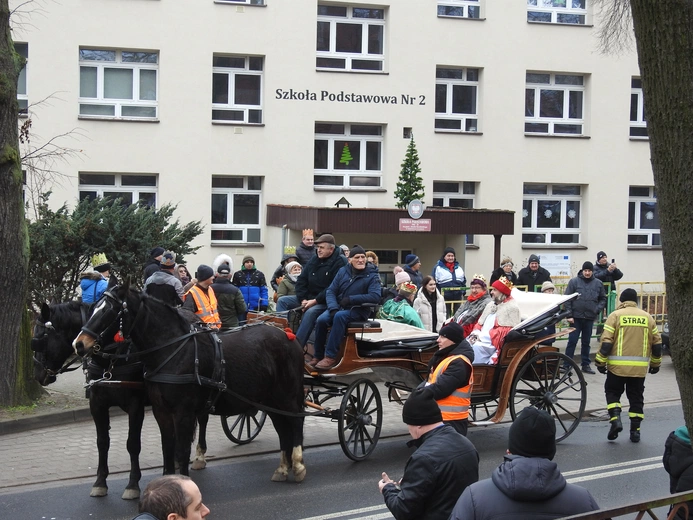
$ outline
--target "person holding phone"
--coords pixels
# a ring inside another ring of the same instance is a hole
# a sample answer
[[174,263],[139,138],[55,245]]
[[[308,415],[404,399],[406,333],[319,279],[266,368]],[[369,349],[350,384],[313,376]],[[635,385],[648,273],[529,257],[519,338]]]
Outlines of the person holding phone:
[[597,261],[595,265],[594,277],[600,280],[604,283],[610,283],[610,288],[612,292],[616,290],[616,286],[615,282],[623,278],[623,273],[618,268],[613,258],[609,264],[607,254],[603,251],[599,251],[597,254]]

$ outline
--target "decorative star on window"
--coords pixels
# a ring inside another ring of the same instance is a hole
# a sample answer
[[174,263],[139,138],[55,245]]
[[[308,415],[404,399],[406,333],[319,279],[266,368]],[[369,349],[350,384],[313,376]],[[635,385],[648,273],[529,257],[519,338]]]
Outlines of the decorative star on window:
[[567,212],[567,216],[571,219],[572,219],[576,218],[577,214],[575,210],[570,210]]
[[647,213],[646,211],[645,218],[648,220],[653,220],[654,218],[654,213],[652,211],[648,211]]
[[527,209],[523,209],[522,214],[523,218],[525,218],[529,216],[529,213]]
[[551,218],[553,213],[552,211],[547,209],[547,210],[544,211],[544,215],[547,219]]

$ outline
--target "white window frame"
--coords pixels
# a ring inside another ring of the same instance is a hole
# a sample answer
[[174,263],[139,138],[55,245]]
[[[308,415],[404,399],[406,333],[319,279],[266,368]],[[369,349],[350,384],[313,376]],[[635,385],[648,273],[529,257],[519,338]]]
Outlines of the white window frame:
[[[628,247],[661,247],[661,232],[659,228],[644,228],[641,221],[642,211],[642,204],[655,204],[655,212],[658,212],[658,205],[654,187],[649,186],[629,186],[629,193],[628,220]],[[648,188],[648,195],[632,195],[630,191],[634,188],[641,189]],[[646,243],[641,243],[631,242],[631,238],[647,236]],[[633,223],[631,223],[631,205],[633,205]],[[653,213],[652,218],[656,217]]]
[[[522,244],[534,246],[539,245],[568,246],[581,244],[582,235],[581,228],[584,216],[584,186],[572,184],[524,183],[523,188],[523,204],[521,216],[522,220]],[[560,203],[560,222],[558,227],[540,227],[538,223],[539,201],[554,201]],[[578,202],[578,210],[577,217],[580,223],[579,227],[569,227],[568,224],[571,219],[569,215],[568,204]],[[525,242],[525,235],[544,235],[544,241]],[[566,242],[559,239],[560,235],[577,235],[577,240]],[[554,192],[562,190],[569,190],[577,188],[578,194],[562,194]],[[527,188],[531,190],[533,186],[535,191],[540,191],[542,187],[546,187],[545,193],[526,193]],[[531,216],[525,206],[529,201],[531,205]],[[530,217],[530,225],[527,226],[525,220]]]
[[[341,185],[325,184],[316,184],[314,179],[314,189],[349,190],[370,190],[381,189],[383,180],[384,142],[385,125],[365,123],[321,122],[315,124],[344,125],[344,134],[321,134],[316,131],[314,141],[327,141],[327,169],[314,168],[314,176],[341,176],[343,181]],[[332,166],[334,162],[336,144],[342,141],[358,141],[360,145],[360,161],[359,168],[355,170],[348,170],[336,169]],[[380,170],[366,170],[367,152],[367,142],[375,142],[379,144]],[[352,126],[359,126],[380,128],[380,135],[368,135],[352,134]],[[364,185],[358,184],[358,177],[377,177],[379,181],[378,186]]]
[[[154,208],[158,207],[158,175],[147,173],[125,173],[103,172],[79,172],[79,184],[78,188],[80,201],[84,198],[82,193],[89,192],[96,192],[97,197],[104,198],[108,192],[128,193],[132,193],[132,204],[137,203],[140,199],[140,193],[154,193],[154,204],[149,206]],[[102,183],[82,183],[81,175],[98,176],[106,178],[112,176],[114,177],[114,184]],[[129,184],[124,178],[130,176],[138,176],[153,177],[155,184],[153,185]]]
[[[644,104],[644,96],[641,84],[641,78],[637,77],[633,77],[631,83],[630,127],[630,139],[648,139],[647,123],[646,118]],[[635,118],[632,116],[635,109]]]
[[[476,206],[476,202],[478,183],[470,181],[433,180],[433,184],[432,207],[441,207],[462,209],[472,209]],[[435,191],[437,183],[449,184],[451,189],[455,183],[457,186],[457,191]],[[457,200],[462,200],[471,201],[471,206],[467,208],[452,203]],[[471,234],[466,234],[466,244],[471,245],[475,244],[475,235]]]
[[249,5],[258,6],[265,6],[265,0],[214,0],[215,3],[230,4],[232,5],[237,4]]
[[[531,23],[548,23],[566,25],[586,25],[588,16],[588,4],[590,0],[531,0],[527,0],[527,21]],[[550,14],[550,20],[531,20],[532,12],[541,15]],[[571,22],[561,18],[566,16],[571,17],[576,16],[583,17],[581,21]],[[584,7],[574,6],[575,2],[581,2],[585,3]],[[565,7],[559,4],[564,1]]]
[[[437,16],[443,18],[456,18],[479,19],[481,18],[482,14],[481,0],[437,0]],[[450,8],[455,9],[456,12],[460,12],[460,8],[462,14],[445,14],[445,8]],[[475,9],[472,10],[472,16],[470,16],[470,7]]]
[[[472,67],[456,67],[436,66],[436,106],[438,85],[446,85],[446,112],[435,112],[435,121],[434,126],[436,132],[468,133],[469,132],[474,133],[479,131],[479,114],[478,110],[479,104],[479,90],[481,69]],[[473,87],[475,90],[475,100],[473,113],[453,112],[453,95],[455,86]],[[452,78],[438,78],[438,71],[448,69],[461,71],[462,75],[462,79]],[[441,128],[438,124],[444,124],[445,121],[460,122],[460,128]],[[469,80],[468,77],[472,75],[472,71],[475,71],[477,80]]]
[[[565,73],[556,73],[533,71],[527,71],[526,75],[525,98],[525,135],[581,136],[585,134],[585,116],[587,97],[586,86],[587,76],[583,74]],[[541,91],[563,91],[562,117],[541,117]],[[579,93],[581,97],[581,117],[570,117],[570,107],[571,93]],[[528,115],[528,95],[531,90],[534,94],[533,115]],[[583,84],[564,84],[565,78],[581,78]],[[549,76],[548,82],[537,82],[537,76]],[[531,128],[530,125],[546,125],[546,131],[542,131],[535,128]],[[570,127],[579,127],[577,132],[563,131]]]
[[[386,21],[387,15],[385,7],[370,7],[344,4],[338,5],[318,4],[318,13],[321,7],[346,7],[346,13],[345,17],[317,14],[317,23],[329,23],[330,33],[329,50],[316,50],[316,69],[327,71],[343,71],[365,73],[385,73],[386,31]],[[337,24],[358,24],[362,26],[362,40],[361,45],[362,53],[339,52],[336,50],[337,40]],[[372,54],[368,53],[369,31],[369,26],[382,26],[382,53]],[[354,9],[375,9],[383,11],[383,19],[354,17]],[[344,67],[332,67],[319,65],[321,59],[344,60]],[[355,61],[371,62],[375,64],[379,64],[379,68],[365,68],[353,66]]]
[[[79,64],[80,68],[80,77],[83,68],[96,68],[96,76],[97,91],[95,97],[82,97],[81,86],[80,84],[79,111],[79,118],[138,120],[158,120],[159,74],[159,50],[106,49],[81,47],[79,50],[80,56]],[[104,94],[105,80],[105,69],[133,70],[132,99],[106,98]],[[156,76],[156,91],[154,100],[140,99],[140,71],[154,71]],[[123,53],[142,53],[156,55],[156,63],[132,62],[123,61]],[[82,53],[91,51],[97,52],[115,52],[115,61],[84,59]],[[123,115],[123,108],[142,109],[153,109],[153,115],[143,115],[131,114]],[[113,107],[114,114],[92,113],[87,113],[90,107]]]
[[[253,56],[231,55],[215,53],[213,56],[213,63],[215,58],[236,58],[244,60],[244,68],[236,67],[212,66],[212,75],[223,74],[228,76],[228,103],[214,103],[214,98],[212,101],[212,119],[215,123],[230,124],[241,124],[258,125],[263,124],[264,74],[264,57],[260,56]],[[258,76],[260,79],[259,104],[256,105],[235,103],[235,91],[236,75],[248,76]],[[215,118],[215,111],[219,116],[219,112],[238,113],[242,113],[243,119],[229,119]],[[251,69],[251,60],[261,60],[261,67],[259,70],[255,69]]]
[[[28,72],[27,72],[29,60],[28,53],[28,43],[24,42],[14,42],[15,50],[17,53],[25,58],[25,64],[19,74],[17,86],[17,98],[19,115],[21,117],[27,116],[29,104],[28,89]],[[23,46],[26,51],[24,54],[17,49],[17,46]],[[24,93],[20,93],[20,88],[23,82]]]
[[[231,243],[235,244],[242,243],[257,244],[261,243],[264,223],[262,210],[264,206],[262,188],[264,181],[263,177],[255,176],[213,175],[213,179],[227,178],[232,179],[243,179],[242,187],[211,187],[212,195],[226,195],[226,213],[227,219],[226,223],[214,223],[212,213],[214,206],[210,197],[210,223],[211,231],[210,235],[212,243]],[[258,197],[258,223],[233,223],[234,201],[234,195],[252,195]],[[229,231],[234,232],[242,231],[241,239],[233,239],[221,238],[217,233]]]

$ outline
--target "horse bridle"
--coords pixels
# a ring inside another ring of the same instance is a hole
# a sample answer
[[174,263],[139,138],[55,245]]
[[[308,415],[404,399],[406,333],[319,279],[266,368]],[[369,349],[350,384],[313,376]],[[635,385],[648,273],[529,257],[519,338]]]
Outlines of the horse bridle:
[[[54,377],[58,375],[78,369],[81,365],[81,359],[77,356],[70,356],[59,369],[55,370],[47,367],[45,363],[45,346],[41,345],[47,340],[50,332],[57,334],[58,332],[53,326],[51,320],[43,323],[37,320],[37,323],[42,325],[43,331],[40,336],[33,336],[31,342],[31,348],[34,353],[33,357],[33,361],[41,367],[45,371],[48,376]],[[75,362],[79,363],[74,366]]]
[[[130,334],[141,315],[140,310],[135,314],[135,318],[130,325],[128,334],[124,333],[123,319],[129,312],[127,301],[119,299],[111,290],[106,290],[103,295],[106,302],[114,301],[120,304],[120,309],[112,321],[102,332],[98,334],[86,327],[86,323],[80,330],[96,340],[95,344],[90,351],[98,352],[102,349],[101,344],[104,338],[105,332],[110,329],[112,324],[118,322],[118,334],[120,334],[123,341],[130,341]],[[110,303],[110,312],[114,312],[112,303]]]

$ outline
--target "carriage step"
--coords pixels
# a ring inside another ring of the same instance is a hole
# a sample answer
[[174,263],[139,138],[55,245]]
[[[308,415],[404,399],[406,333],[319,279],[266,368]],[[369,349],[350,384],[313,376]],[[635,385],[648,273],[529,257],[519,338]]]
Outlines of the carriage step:
[[475,426],[488,426],[493,425],[498,423],[488,420],[486,421],[472,421],[471,424]]

